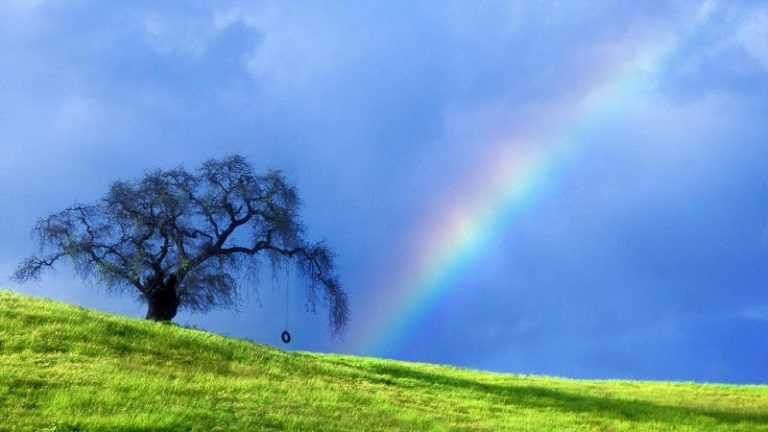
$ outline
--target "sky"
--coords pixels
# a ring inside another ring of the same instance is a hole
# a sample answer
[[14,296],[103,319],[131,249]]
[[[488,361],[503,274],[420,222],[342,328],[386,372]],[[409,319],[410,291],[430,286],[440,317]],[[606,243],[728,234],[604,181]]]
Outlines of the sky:
[[558,1],[429,1],[353,2],[301,1],[131,2],[8,0],[0,8],[0,287],[137,317],[146,312],[131,296],[112,295],[82,281],[64,264],[38,282],[19,284],[9,278],[18,263],[36,250],[29,233],[37,219],[75,203],[99,200],[113,181],[136,178],[152,168],[195,167],[207,159],[239,152],[259,170],[280,169],[299,189],[308,237],[326,240],[336,252],[339,276],[350,298],[351,320],[342,337],[331,338],[324,309],[307,312],[301,284],[290,276],[264,277],[250,287],[238,309],[177,316],[176,322],[280,347],[287,301],[292,349],[365,355],[513,373],[588,378],[768,383],[768,58],[768,3],[759,1]]

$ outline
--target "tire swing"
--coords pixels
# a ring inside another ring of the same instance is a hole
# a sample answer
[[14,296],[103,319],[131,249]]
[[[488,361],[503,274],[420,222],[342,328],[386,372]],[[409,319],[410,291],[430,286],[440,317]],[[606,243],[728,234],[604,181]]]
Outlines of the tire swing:
[[284,344],[289,344],[292,338],[291,334],[288,330],[288,323],[289,301],[289,272],[287,262],[285,266],[286,274],[286,281],[285,285],[286,297],[285,306],[286,304],[285,311],[285,321],[284,330],[281,334],[281,339]]

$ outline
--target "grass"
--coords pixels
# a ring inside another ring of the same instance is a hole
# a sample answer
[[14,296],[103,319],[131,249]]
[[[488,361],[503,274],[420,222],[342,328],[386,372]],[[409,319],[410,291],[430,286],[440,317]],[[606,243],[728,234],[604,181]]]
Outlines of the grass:
[[462,431],[768,431],[768,386],[745,386],[663,382],[591,381],[498,374],[447,367],[349,356],[288,352],[249,342],[182,327],[122,317],[0,290],[0,431],[135,431],[142,430],[175,431],[193,430],[206,431],[346,431],[401,430]]

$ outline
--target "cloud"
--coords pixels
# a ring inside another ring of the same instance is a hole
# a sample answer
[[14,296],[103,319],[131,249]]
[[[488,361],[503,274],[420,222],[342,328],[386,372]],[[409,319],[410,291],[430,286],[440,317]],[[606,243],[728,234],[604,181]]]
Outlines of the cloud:
[[[579,108],[579,101],[655,40],[676,39],[684,28],[697,27],[690,44],[658,79],[670,85],[635,105],[627,119],[616,116],[590,139],[593,150],[564,170],[528,214],[509,222],[509,233],[498,233],[503,246],[489,248],[464,291],[455,291],[460,316],[436,322],[443,346],[427,339],[421,348],[430,361],[446,361],[447,352],[471,367],[481,361],[470,345],[480,333],[484,354],[506,353],[492,368],[526,370],[513,351],[527,352],[524,360],[544,373],[562,372],[562,350],[585,355],[612,341],[621,341],[629,362],[635,362],[648,334],[673,339],[676,333],[648,324],[687,311],[718,314],[739,309],[762,266],[746,246],[751,223],[768,213],[759,203],[764,174],[765,142],[757,74],[765,70],[765,15],[745,6],[714,2],[613,3],[596,9],[583,2],[483,2],[470,8],[460,2],[359,2],[339,6],[332,2],[230,1],[179,7],[150,2],[115,3],[76,1],[70,2],[1,2],[0,19],[15,27],[0,33],[0,47],[7,67],[2,71],[0,115],[0,201],[11,204],[0,210],[0,231],[5,242],[0,271],[9,271],[30,247],[27,233],[35,218],[79,200],[96,199],[112,179],[136,177],[143,169],[181,164],[194,168],[201,159],[229,152],[243,152],[260,167],[282,167],[302,192],[308,229],[334,244],[354,311],[365,311],[378,275],[396,274],[409,263],[418,229],[439,221],[442,198],[468,202],[483,185],[481,173],[502,145],[518,141],[536,144],[538,135],[563,128],[556,120]],[[229,312],[194,321],[255,339],[279,335],[271,306],[285,300],[266,288],[263,311],[251,303],[240,317],[228,322]],[[46,280],[45,286],[80,301],[92,294],[63,271],[58,280]],[[327,349],[320,321],[297,318],[308,342]],[[581,360],[582,374],[589,375],[611,361]],[[365,330],[369,315],[358,312],[353,331]],[[696,96],[680,102],[673,95],[687,91]],[[764,318],[762,309],[744,315]]]
[[735,34],[735,38],[752,58],[756,61],[768,72],[768,10],[758,10],[745,15],[738,28]]
[[768,70],[768,11],[752,2],[720,2],[711,0],[689,9],[689,17],[680,21],[678,35],[682,44],[665,65],[666,78],[663,90],[673,97],[680,98],[697,98],[713,93],[727,93],[763,97],[755,93],[755,89],[765,85],[766,70]]
[[736,317],[749,320],[757,321],[761,321],[768,322],[768,304],[763,304],[761,305],[752,305],[744,308],[738,312],[737,311]]
[[204,21],[188,21],[180,23],[178,21],[158,16],[148,16],[143,21],[143,27],[151,46],[161,53],[167,53],[176,51],[190,54],[196,57],[202,55],[214,33],[210,27],[205,25]]
[[48,0],[4,0],[0,5],[0,16],[4,14],[22,16],[33,12],[41,6],[50,1]]
[[717,0],[706,0],[698,9],[695,15],[695,21],[700,24],[706,23],[710,19],[712,15],[719,6]]

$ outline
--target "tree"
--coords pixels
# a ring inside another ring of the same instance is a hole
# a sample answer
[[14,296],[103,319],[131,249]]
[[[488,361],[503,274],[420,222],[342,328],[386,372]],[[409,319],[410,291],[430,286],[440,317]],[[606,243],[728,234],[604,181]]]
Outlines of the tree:
[[341,330],[348,319],[347,298],[335,274],[334,255],[325,243],[308,243],[297,213],[300,205],[296,191],[278,170],[258,176],[245,158],[236,155],[217,160],[207,160],[194,174],[180,168],[170,170],[155,170],[134,181],[118,181],[112,184],[107,194],[93,205],[76,205],[39,220],[32,233],[39,242],[39,253],[22,261],[13,277],[20,282],[35,279],[63,258],[68,258],[81,278],[99,283],[114,291],[138,291],[139,299],[147,303],[147,320],[171,321],[180,307],[199,312],[231,306],[237,303],[240,279],[266,266],[272,273],[290,264],[297,270],[307,289],[309,307],[314,310],[321,295],[329,312],[329,325],[334,334]]

